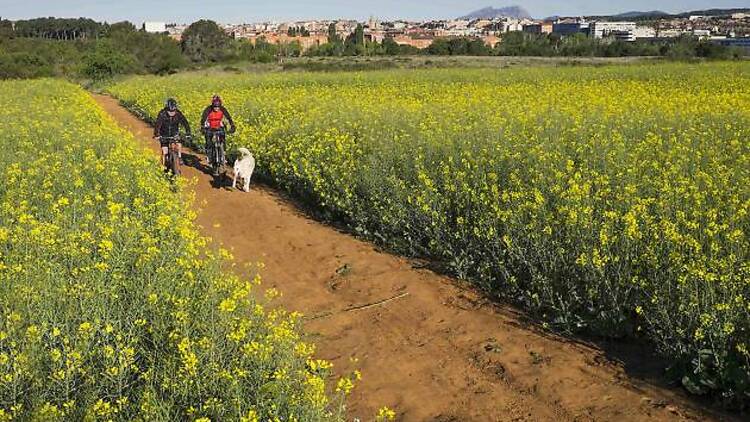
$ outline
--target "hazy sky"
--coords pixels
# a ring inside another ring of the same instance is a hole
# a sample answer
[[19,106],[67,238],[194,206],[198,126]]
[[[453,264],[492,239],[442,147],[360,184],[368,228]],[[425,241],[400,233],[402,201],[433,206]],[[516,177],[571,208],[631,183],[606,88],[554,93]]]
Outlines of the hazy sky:
[[83,16],[111,22],[127,19],[137,23],[147,20],[189,23],[202,17],[228,23],[260,21],[280,21],[313,18],[351,18],[364,19],[372,15],[383,19],[399,17],[413,19],[457,17],[479,8],[490,6],[497,7],[517,4],[527,9],[534,17],[541,18],[553,15],[578,15],[609,14],[637,10],[661,10],[669,12],[686,11],[704,8],[750,7],[750,0],[639,0],[617,1],[581,0],[564,1],[554,0],[473,0],[457,1],[435,0],[318,0],[312,1],[288,0],[50,0],[0,0],[0,17],[12,19],[19,19],[42,16],[75,17]]

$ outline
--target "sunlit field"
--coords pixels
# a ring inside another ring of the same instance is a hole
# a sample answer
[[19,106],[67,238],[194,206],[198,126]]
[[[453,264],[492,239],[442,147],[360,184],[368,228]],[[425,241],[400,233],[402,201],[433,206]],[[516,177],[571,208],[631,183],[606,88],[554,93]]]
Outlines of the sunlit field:
[[0,420],[170,420],[314,421],[340,419],[340,397],[352,387],[350,378],[340,380],[337,394],[326,386],[330,364],[313,358],[314,346],[302,340],[297,328],[300,317],[269,305],[278,292],[259,290],[260,276],[242,280],[228,271],[229,251],[212,252],[213,247],[197,232],[187,198],[162,175],[155,157],[115,124],[80,87],[61,81],[0,82],[0,120],[14,122],[23,109],[24,119],[0,133],[3,152],[0,156],[0,398]]
[[552,328],[617,336],[646,337],[672,363],[684,385],[695,393],[720,392],[727,401],[746,401],[750,392],[750,216],[750,63],[717,63],[494,70],[465,69],[317,74],[214,75],[187,74],[163,78],[136,76],[110,86],[110,91],[134,108],[154,117],[168,95],[176,97],[194,125],[213,93],[220,93],[239,124],[239,132],[229,140],[232,147],[246,146],[256,155],[263,178],[317,205],[364,236],[406,254],[429,257],[444,264],[450,273],[476,282],[490,293],[525,307]]

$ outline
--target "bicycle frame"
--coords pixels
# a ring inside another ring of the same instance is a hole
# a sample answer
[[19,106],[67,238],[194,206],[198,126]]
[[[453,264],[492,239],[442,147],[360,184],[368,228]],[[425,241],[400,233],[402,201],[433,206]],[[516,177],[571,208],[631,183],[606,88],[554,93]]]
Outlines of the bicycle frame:
[[182,141],[178,135],[173,137],[161,137],[161,142],[168,142],[168,150],[166,155],[164,164],[168,171],[169,171],[176,176],[181,174],[180,166],[178,144]]
[[223,128],[218,130],[211,130],[210,134],[212,142],[212,150],[207,152],[209,155],[212,166],[214,175],[218,175],[223,165],[224,161],[225,147],[226,133]]

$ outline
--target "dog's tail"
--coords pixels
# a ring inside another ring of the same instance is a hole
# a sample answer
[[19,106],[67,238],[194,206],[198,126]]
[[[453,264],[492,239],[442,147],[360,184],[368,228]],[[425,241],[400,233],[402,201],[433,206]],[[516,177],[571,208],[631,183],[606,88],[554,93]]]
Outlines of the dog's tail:
[[238,148],[238,152],[240,153],[242,157],[245,157],[251,155],[250,151],[246,148],[242,147],[243,148]]

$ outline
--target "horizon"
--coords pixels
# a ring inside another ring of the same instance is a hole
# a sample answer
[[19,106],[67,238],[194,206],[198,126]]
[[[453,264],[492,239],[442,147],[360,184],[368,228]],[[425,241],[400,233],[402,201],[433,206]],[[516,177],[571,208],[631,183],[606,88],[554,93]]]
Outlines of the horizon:
[[[593,0],[582,0],[569,2],[564,11],[552,0],[539,0],[498,2],[490,0],[470,0],[462,5],[442,0],[433,0],[428,3],[421,0],[403,1],[385,0],[374,6],[351,5],[341,0],[324,0],[316,5],[315,9],[321,12],[300,12],[311,7],[298,0],[281,3],[266,2],[251,6],[232,0],[214,0],[210,12],[204,12],[208,8],[204,1],[190,0],[181,2],[178,14],[167,10],[162,10],[150,0],[134,0],[128,1],[106,0],[102,1],[76,0],[62,3],[54,0],[37,0],[31,4],[13,3],[3,6],[2,19],[19,20],[47,17],[70,18],[89,18],[102,22],[112,23],[126,20],[135,24],[150,21],[184,24],[206,19],[228,24],[259,22],[285,22],[311,20],[355,19],[361,21],[374,17],[384,21],[401,19],[418,21],[436,19],[453,19],[487,7],[497,8],[518,6],[526,10],[536,19],[554,16],[581,16],[614,15],[636,11],[645,12],[657,10],[673,14],[708,9],[750,8],[750,4],[746,4],[733,0],[662,0],[658,2],[643,0],[632,0],[626,9],[620,9],[616,6],[603,5]],[[135,10],[152,10],[152,12],[132,12]]]

